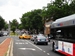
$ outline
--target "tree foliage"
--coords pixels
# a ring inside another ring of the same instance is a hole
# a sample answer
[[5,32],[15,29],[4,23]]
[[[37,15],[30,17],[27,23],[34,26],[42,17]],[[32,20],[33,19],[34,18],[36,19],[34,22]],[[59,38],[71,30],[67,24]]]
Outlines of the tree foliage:
[[0,16],[0,30],[2,30],[4,28],[5,24],[5,20]]
[[39,31],[37,30],[41,30],[42,27],[43,29],[42,21],[42,17],[40,15],[42,10],[40,9],[36,9],[38,10],[33,10],[30,12],[28,12],[24,14],[23,15],[21,19],[22,24],[24,29],[31,30],[35,29],[35,30]]
[[8,28],[8,24],[9,23],[5,22],[4,29],[7,30]]
[[44,24],[47,18],[48,20],[52,19],[55,20],[59,18],[67,16],[75,13],[75,0],[55,0],[50,3],[48,3],[46,7],[43,7],[43,9],[39,9],[33,10],[29,12],[23,14],[21,19],[20,19],[22,24],[21,27],[25,29],[30,30],[31,29],[32,30],[36,29],[34,30],[41,31],[41,28],[43,31],[44,27]]
[[15,19],[13,19],[11,23],[10,21],[11,29],[14,33],[15,31],[18,27],[19,24],[17,20]]

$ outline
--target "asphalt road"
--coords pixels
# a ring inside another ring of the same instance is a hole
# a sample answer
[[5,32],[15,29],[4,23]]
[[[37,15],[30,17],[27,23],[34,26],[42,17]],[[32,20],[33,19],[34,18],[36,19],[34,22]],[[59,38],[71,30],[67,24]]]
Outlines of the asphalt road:
[[8,37],[10,36],[0,36],[0,44]]
[[13,38],[13,43],[14,41],[13,46],[13,56],[64,56],[56,52],[51,51],[51,47],[49,42],[48,45],[42,45],[44,44],[40,45],[42,44],[38,45],[33,44],[33,42],[29,40],[21,39],[20,40],[17,36],[13,36],[15,37],[11,37]]

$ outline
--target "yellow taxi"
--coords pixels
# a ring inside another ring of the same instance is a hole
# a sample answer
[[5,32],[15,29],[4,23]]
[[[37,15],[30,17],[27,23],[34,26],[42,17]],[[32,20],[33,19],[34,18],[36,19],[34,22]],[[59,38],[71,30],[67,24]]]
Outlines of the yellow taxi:
[[19,36],[19,39],[30,39],[31,37],[32,36],[27,34],[23,34]]

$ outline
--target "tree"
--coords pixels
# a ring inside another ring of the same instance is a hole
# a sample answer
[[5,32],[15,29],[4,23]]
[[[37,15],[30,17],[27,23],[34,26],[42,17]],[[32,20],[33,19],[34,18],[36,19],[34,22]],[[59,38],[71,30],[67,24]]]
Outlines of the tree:
[[4,29],[7,30],[8,28],[8,24],[9,23],[5,22]]
[[21,24],[20,23],[18,29],[21,30],[23,29],[23,25]]
[[[42,19],[42,17],[40,15],[42,10],[40,9],[36,9],[38,10],[33,10],[30,12],[28,12],[24,14],[23,15],[21,19],[22,24],[24,29],[26,29],[30,31],[34,30],[34,29],[38,31],[39,29],[40,31],[42,27],[43,30]],[[41,26],[40,27],[40,25],[41,25]]]
[[15,34],[15,30],[17,28],[14,26],[13,25],[11,29]]
[[0,16],[0,30],[4,28],[5,24],[5,20]]
[[[55,0],[55,1],[53,1],[52,3],[49,3],[47,4],[47,16],[50,19],[53,18],[53,20],[59,19],[58,18],[64,17],[72,14],[75,13],[75,9],[72,9],[72,8],[75,8],[74,6],[75,6],[74,4],[75,4],[73,0]],[[73,3],[74,3],[74,4]]]
[[14,33],[15,31],[18,27],[19,24],[17,20],[15,19],[13,19],[11,23],[10,21],[11,29]]

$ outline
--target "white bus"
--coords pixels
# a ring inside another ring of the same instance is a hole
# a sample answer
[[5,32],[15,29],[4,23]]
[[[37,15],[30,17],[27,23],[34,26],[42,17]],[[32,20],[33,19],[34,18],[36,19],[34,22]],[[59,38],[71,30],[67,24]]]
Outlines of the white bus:
[[50,32],[51,30],[50,36],[51,34],[51,38],[52,50],[55,51],[59,52],[66,55],[67,56],[75,56],[75,14],[71,15],[66,17],[60,18],[55,21],[52,23],[50,29],[51,29]]

